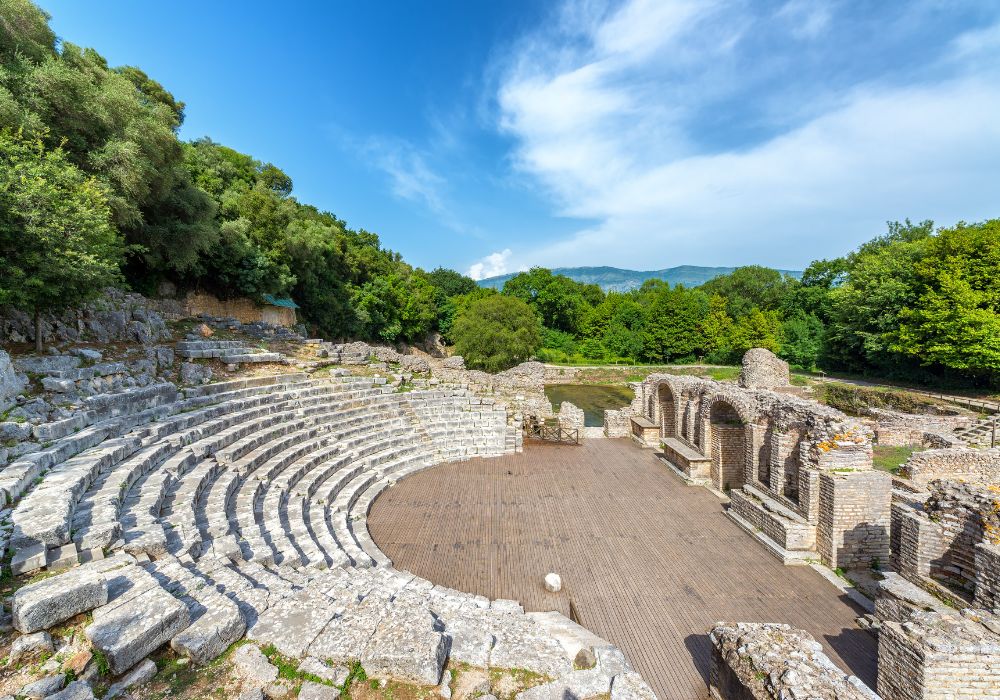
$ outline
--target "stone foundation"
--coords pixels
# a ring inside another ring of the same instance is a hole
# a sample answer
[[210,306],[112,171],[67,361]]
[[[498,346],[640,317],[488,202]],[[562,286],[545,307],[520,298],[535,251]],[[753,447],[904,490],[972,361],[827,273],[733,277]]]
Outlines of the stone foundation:
[[878,693],[885,700],[953,700],[994,699],[1000,696],[1000,640],[995,633],[975,620],[936,612],[917,612],[906,622],[887,621],[882,625],[879,635]]
[[839,670],[822,651],[822,646],[807,632],[780,624],[740,623],[735,625],[721,624],[713,629],[710,637],[713,647],[709,679],[710,696],[717,700],[782,700],[794,698],[833,700],[877,700],[877,696],[858,679]]

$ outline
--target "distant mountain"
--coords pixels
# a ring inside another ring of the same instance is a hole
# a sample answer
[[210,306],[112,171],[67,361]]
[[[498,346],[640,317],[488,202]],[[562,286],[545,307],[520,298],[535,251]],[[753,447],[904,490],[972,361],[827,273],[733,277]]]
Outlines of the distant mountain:
[[[657,279],[666,281],[673,285],[682,284],[687,287],[697,286],[715,277],[733,272],[734,267],[708,267],[683,265],[675,267],[650,271],[639,271],[608,267],[585,267],[553,268],[552,273],[564,275],[576,281],[587,284],[597,284],[607,291],[626,291],[640,287],[647,279]],[[480,286],[501,289],[506,281],[518,273],[513,273],[478,280]],[[799,279],[803,271],[779,270],[780,272]]]

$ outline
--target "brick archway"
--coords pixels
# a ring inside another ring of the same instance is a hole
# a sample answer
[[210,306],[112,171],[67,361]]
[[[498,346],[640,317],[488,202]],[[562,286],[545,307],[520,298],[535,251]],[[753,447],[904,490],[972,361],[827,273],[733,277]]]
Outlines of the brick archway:
[[725,491],[742,488],[745,483],[746,466],[748,462],[748,451],[751,445],[748,422],[737,406],[723,398],[716,398],[709,405],[706,426],[705,444],[710,453],[712,461],[712,480],[715,487]]

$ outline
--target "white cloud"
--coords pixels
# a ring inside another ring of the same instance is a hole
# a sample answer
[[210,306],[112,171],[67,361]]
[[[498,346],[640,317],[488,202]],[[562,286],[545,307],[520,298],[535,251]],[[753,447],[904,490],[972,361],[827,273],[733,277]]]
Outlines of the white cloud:
[[510,261],[512,257],[512,252],[509,248],[486,256],[477,262],[470,266],[467,272],[467,276],[475,280],[506,274],[510,269]]
[[[752,113],[744,83],[752,82],[772,51],[759,52],[761,30],[811,39],[830,29],[831,12],[826,4],[791,0],[773,17],[752,16],[743,3],[631,0],[612,11],[599,12],[592,2],[568,3],[560,13],[558,29],[543,29],[515,46],[498,89],[499,127],[515,139],[514,168],[543,184],[558,214],[597,222],[566,239],[521,252],[504,266],[608,264],[649,269],[677,264],[744,264],[752,262],[794,267],[816,258],[841,254],[883,230],[885,220],[934,218],[941,224],[997,216],[995,183],[1000,175],[1000,64],[991,50],[1000,38],[998,27],[962,34],[923,81],[891,84],[868,79],[834,91],[819,83],[807,94],[767,94],[766,116],[781,115],[755,138],[718,148],[699,136],[702,120],[716,116],[716,104]],[[738,111],[730,122],[742,127]],[[757,40],[754,50],[742,46]]]

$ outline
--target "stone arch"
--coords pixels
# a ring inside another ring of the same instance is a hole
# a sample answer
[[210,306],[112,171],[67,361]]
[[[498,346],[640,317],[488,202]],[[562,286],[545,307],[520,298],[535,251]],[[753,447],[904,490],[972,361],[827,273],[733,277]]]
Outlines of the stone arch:
[[650,417],[660,426],[660,434],[661,438],[678,437],[681,433],[678,424],[678,406],[677,395],[674,389],[668,381],[659,381],[653,388],[653,393],[651,397],[651,403],[655,403],[655,407]]
[[752,474],[752,466],[755,461],[749,453],[753,446],[752,429],[753,412],[746,405],[725,395],[714,395],[704,405],[703,423],[704,441],[704,451],[712,460],[712,480],[714,485],[721,490],[740,489],[746,482],[748,473]]

